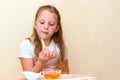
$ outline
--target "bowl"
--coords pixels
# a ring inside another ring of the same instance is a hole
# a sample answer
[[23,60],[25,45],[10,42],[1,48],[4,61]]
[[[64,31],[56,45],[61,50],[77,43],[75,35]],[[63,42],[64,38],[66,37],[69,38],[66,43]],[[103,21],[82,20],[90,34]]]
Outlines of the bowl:
[[43,70],[42,73],[45,79],[58,79],[59,78],[61,74],[61,70],[57,69],[51,69],[49,70]]
[[39,73],[37,73],[29,71],[23,71],[22,73],[25,77],[27,80],[39,80],[37,79],[41,77],[41,72]]

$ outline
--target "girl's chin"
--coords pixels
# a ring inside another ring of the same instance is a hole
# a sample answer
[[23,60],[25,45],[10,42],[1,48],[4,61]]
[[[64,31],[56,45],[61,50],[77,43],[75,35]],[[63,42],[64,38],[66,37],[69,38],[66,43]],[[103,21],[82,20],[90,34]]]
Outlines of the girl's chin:
[[48,40],[51,38],[47,37],[42,37],[39,39]]

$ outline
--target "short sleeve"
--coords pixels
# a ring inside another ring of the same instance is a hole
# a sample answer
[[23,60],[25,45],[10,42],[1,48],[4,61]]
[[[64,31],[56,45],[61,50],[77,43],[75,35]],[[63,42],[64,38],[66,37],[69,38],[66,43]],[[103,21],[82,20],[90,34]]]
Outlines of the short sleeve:
[[17,57],[22,58],[34,58],[34,49],[31,43],[28,39],[26,39],[22,41],[19,47],[19,56]]

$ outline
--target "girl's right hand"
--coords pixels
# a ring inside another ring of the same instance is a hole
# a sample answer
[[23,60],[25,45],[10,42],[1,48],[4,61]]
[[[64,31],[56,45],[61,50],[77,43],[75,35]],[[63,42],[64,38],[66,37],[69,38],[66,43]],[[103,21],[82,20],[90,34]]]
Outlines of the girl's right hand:
[[55,55],[51,52],[53,51],[51,51],[46,47],[44,47],[40,53],[39,56],[39,62],[44,63],[48,61],[48,60],[54,56]]

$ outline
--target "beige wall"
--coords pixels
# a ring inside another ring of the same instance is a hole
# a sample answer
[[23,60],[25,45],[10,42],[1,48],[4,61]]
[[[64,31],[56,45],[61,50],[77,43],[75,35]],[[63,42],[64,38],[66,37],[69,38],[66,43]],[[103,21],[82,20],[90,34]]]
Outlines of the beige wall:
[[64,32],[65,41],[67,45],[69,52],[69,57],[70,69],[71,73],[77,73],[96,76],[99,80],[119,80],[120,78],[119,76],[120,72],[120,53],[120,21],[120,1],[118,0],[48,0],[0,0],[0,37],[1,35],[0,42],[0,55],[1,53],[0,60],[0,78],[8,76],[13,76],[17,74],[18,74],[21,69],[21,67],[18,58],[17,59],[18,53],[18,49],[20,42],[32,32],[32,26],[34,18],[35,13],[37,9],[40,5],[47,4],[52,4],[56,6],[59,10],[61,14]]

